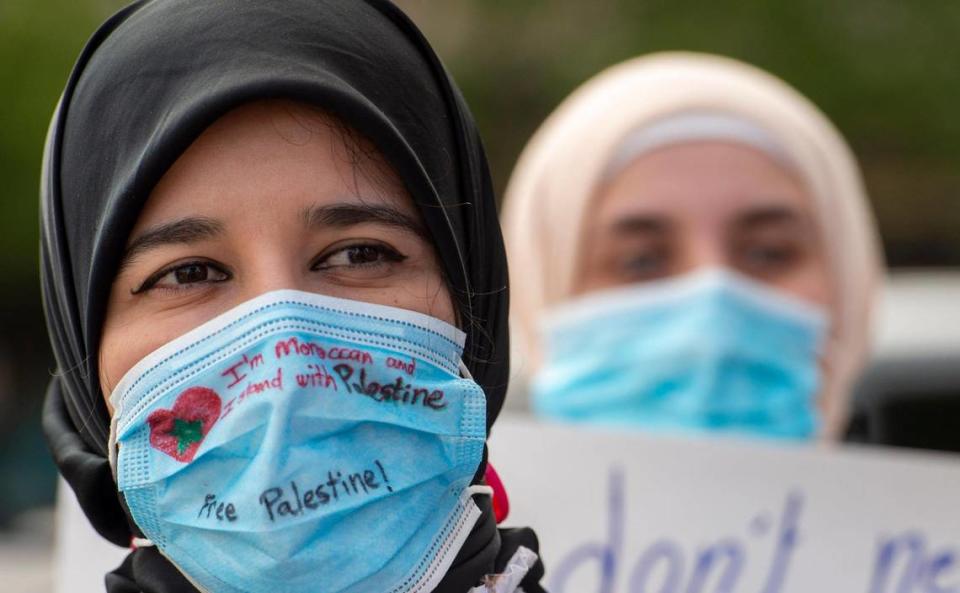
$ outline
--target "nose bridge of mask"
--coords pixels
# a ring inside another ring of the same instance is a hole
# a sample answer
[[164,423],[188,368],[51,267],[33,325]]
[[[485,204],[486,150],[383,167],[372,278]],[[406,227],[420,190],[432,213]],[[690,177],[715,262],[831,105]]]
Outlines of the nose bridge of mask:
[[[192,360],[203,358],[222,348],[223,343],[235,340],[249,332],[249,323],[252,318],[266,333],[272,324],[298,320],[311,324],[304,331],[325,331],[344,340],[357,340],[372,346],[404,348],[447,370],[458,370],[465,336],[462,331],[434,318],[410,311],[289,290],[283,290],[262,295],[227,312],[174,340],[146,357],[126,373],[111,396],[111,402],[122,402],[127,393],[144,388],[138,384],[150,379],[151,375],[169,378],[171,370],[170,365],[189,355]],[[318,321],[315,316],[318,312],[349,321],[336,326],[335,321]]]

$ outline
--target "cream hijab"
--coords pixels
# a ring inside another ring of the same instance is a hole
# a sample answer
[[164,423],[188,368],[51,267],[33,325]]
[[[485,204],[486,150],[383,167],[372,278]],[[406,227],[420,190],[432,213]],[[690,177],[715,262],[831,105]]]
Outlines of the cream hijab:
[[832,320],[822,393],[824,420],[822,438],[837,439],[846,424],[850,389],[868,355],[870,319],[882,269],[882,256],[874,222],[855,157],[837,130],[809,100],[775,77],[749,65],[730,59],[711,55],[670,52],[636,58],[607,69],[580,87],[551,114],[524,149],[506,189],[503,219],[509,259],[512,300],[511,317],[517,352],[518,373],[529,376],[536,368],[541,354],[536,330],[540,312],[570,297],[582,235],[582,225],[601,180],[629,134],[667,117],[689,112],[722,113],[751,122],[767,132],[791,161],[815,199],[814,212],[822,234],[834,295],[830,312]]

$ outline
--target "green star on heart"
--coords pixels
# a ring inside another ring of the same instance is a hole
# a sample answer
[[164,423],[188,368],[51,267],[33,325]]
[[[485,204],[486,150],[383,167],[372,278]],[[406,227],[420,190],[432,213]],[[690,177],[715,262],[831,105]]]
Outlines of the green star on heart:
[[182,455],[190,446],[202,440],[203,436],[202,431],[202,420],[197,420],[189,421],[178,418],[174,420],[174,425],[169,434],[177,439],[178,453]]

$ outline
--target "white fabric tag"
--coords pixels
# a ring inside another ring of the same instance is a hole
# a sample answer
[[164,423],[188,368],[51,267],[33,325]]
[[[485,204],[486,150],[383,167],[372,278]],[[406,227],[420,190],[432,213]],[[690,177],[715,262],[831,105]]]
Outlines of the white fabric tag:
[[472,589],[467,593],[522,593],[522,589],[518,588],[520,583],[529,571],[537,563],[538,555],[528,548],[520,546],[508,562],[503,573],[484,576],[484,584]]

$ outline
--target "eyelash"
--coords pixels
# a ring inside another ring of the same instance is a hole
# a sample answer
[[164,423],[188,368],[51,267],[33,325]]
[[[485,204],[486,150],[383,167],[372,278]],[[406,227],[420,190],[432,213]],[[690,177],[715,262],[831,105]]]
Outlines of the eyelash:
[[[189,261],[176,263],[161,269],[150,276],[137,288],[130,292],[135,295],[155,289],[161,289],[170,291],[185,290],[193,285],[223,282],[232,278],[231,273],[222,267],[210,261],[204,260],[193,260]],[[201,266],[213,270],[226,277],[218,280],[209,280],[158,287],[157,284],[167,275],[189,267],[191,266]]]
[[[378,242],[368,241],[334,246],[331,251],[318,257],[310,267],[312,271],[330,270],[347,267],[358,268],[371,268],[381,266],[385,264],[402,262],[408,258],[395,249],[385,244]],[[347,254],[348,259],[350,250],[359,250],[366,249],[374,250],[379,259],[378,261],[354,264],[349,263],[322,267],[322,265],[338,254]]]
[[[130,292],[135,295],[156,289],[175,291],[180,290],[187,290],[198,284],[209,284],[223,282],[232,278],[230,272],[210,261],[204,260],[193,260],[178,263],[165,267],[151,275],[137,288]],[[310,271],[334,270],[340,268],[374,268],[385,264],[402,262],[408,258],[395,249],[384,244],[372,242],[350,244],[337,247],[329,253],[321,256],[310,267]],[[164,277],[191,266],[200,266],[210,269],[226,277],[219,279],[184,283],[171,286],[156,286]],[[324,267],[320,267],[323,263],[328,261],[336,255],[358,249],[370,249],[375,251],[379,261],[350,264],[341,264]]]

